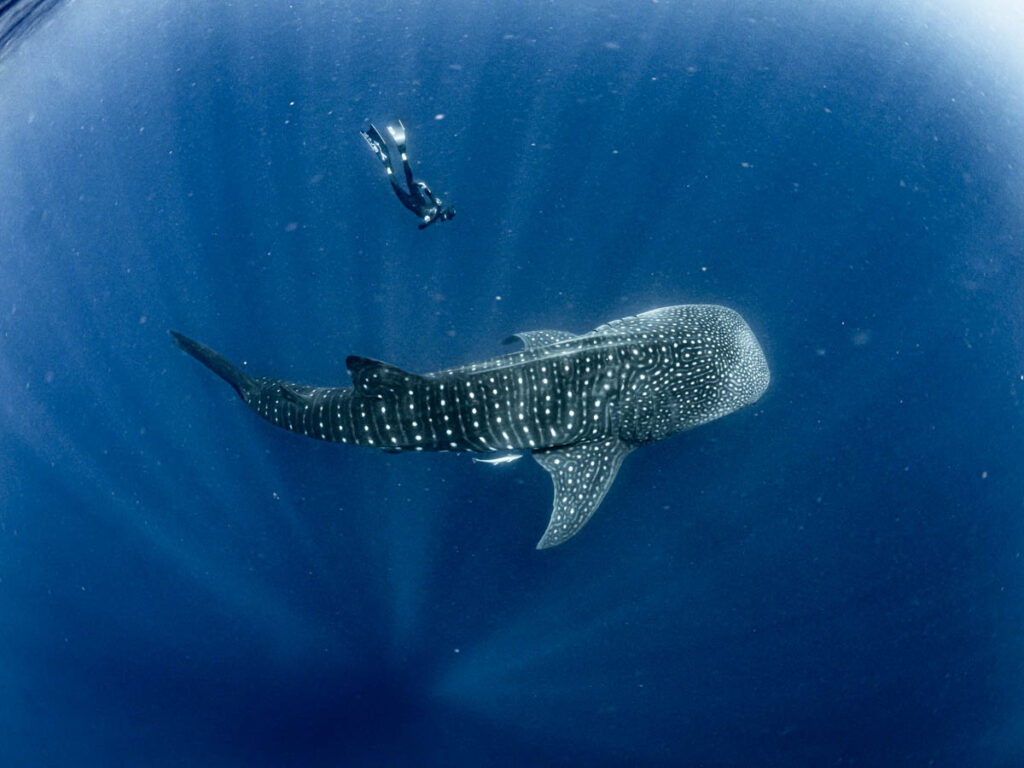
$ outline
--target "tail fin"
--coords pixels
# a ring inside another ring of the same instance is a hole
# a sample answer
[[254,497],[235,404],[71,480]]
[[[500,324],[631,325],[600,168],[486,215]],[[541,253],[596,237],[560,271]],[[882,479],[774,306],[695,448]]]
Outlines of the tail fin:
[[257,382],[215,351],[185,336],[174,331],[170,331],[175,344],[228,382],[246,402],[259,388]]

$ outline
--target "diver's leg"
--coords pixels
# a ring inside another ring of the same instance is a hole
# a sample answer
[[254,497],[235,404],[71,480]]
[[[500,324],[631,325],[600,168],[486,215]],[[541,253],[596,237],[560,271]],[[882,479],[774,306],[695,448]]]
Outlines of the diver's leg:
[[404,206],[415,211],[415,203],[408,192],[402,188],[395,178],[387,146],[383,138],[372,124],[370,130],[360,132],[371,148],[379,158],[385,167],[388,179],[395,193]]
[[410,201],[411,201],[411,197],[407,191],[399,184],[394,175],[390,166],[387,170],[388,178],[395,193],[406,207],[412,209]]
[[418,216],[420,216],[420,210],[422,206],[420,202],[401,187],[396,181],[393,175],[389,176],[394,192],[404,206]]
[[388,130],[398,148],[403,165],[406,183],[411,193],[415,196],[417,192],[414,182],[412,171],[407,157],[406,136],[406,132],[403,123],[399,119],[397,127],[389,125]]

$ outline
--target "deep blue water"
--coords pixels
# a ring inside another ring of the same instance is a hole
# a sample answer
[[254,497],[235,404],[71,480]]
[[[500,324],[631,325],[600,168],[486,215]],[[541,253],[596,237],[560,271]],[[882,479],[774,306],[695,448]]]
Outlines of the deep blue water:
[[[0,61],[0,764],[7,766],[1016,766],[1024,764],[1024,104],[1024,66],[943,6],[746,2],[434,3],[146,3],[72,3],[55,10]],[[532,460],[494,469],[455,455],[392,456],[306,440],[263,423],[223,384],[172,346],[167,329],[185,331],[259,373],[307,383],[346,384],[345,355],[361,353],[420,372],[492,356],[509,333],[545,327],[582,332],[608,320],[666,304],[720,302],[740,310],[762,342],[774,375],[771,388],[756,406],[629,456],[603,507],[573,541],[549,551],[534,550],[551,509],[550,479]],[[392,195],[358,130],[403,118],[415,168],[460,214],[421,233]]]

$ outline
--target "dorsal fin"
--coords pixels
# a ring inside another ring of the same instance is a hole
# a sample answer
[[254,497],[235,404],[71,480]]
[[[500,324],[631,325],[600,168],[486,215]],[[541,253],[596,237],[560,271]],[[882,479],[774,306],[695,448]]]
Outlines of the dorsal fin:
[[297,385],[282,381],[278,381],[274,382],[282,399],[297,404],[303,404],[307,401],[300,392],[296,389]]
[[[635,316],[629,316],[613,320],[599,326],[592,331],[596,334],[615,333],[622,333],[650,331],[652,324],[683,320],[692,315],[695,305],[680,305],[660,308],[641,313]],[[713,305],[699,305],[700,308],[719,309]]]
[[422,378],[416,374],[410,373],[390,364],[368,358],[356,356],[349,356],[346,360],[346,366],[354,384],[355,389],[361,394],[369,396],[379,396],[384,393],[396,391],[407,387]]
[[508,337],[502,341],[505,344],[511,344],[518,340],[522,342],[525,350],[532,350],[541,347],[576,338],[576,334],[564,331],[550,330],[539,330],[535,331],[521,332]]
[[551,475],[554,486],[554,500],[552,512],[547,529],[537,545],[538,549],[553,547],[566,541],[578,532],[589,519],[600,504],[613,482],[623,459],[634,447],[614,437],[599,442],[570,445],[565,447],[534,452],[533,456]]

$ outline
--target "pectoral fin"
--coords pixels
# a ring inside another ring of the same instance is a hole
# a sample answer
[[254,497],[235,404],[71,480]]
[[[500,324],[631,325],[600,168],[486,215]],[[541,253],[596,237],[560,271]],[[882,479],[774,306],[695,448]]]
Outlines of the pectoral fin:
[[553,547],[566,541],[579,531],[598,507],[612,484],[623,459],[632,450],[632,446],[614,438],[599,442],[578,444],[556,449],[534,452],[533,456],[551,475],[554,485],[554,506],[547,529],[537,545],[538,549]]

